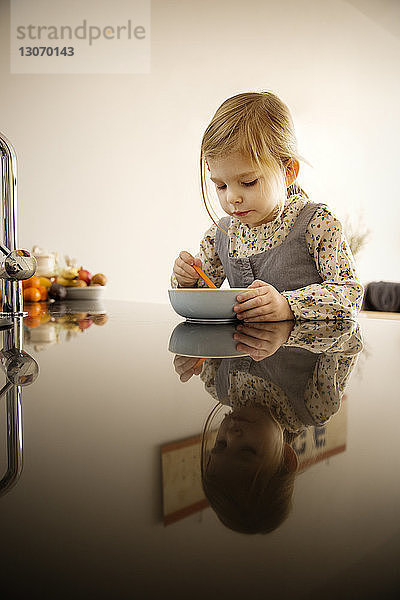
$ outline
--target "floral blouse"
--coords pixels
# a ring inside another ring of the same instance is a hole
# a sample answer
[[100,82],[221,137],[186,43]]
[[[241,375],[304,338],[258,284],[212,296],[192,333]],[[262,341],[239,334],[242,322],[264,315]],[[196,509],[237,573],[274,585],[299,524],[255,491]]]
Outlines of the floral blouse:
[[[325,205],[317,209],[308,226],[306,233],[306,241],[309,252],[323,281],[292,291],[283,291],[282,295],[286,297],[296,319],[353,319],[361,307],[363,295],[363,287],[358,279],[354,259],[348,244],[343,234],[341,223]],[[273,221],[254,227],[242,223],[233,216],[228,230],[229,240],[229,256],[234,257],[248,257],[278,246],[287,236],[300,212],[310,200],[300,194],[296,194],[287,199],[283,213]],[[217,229],[215,223],[205,234],[200,244],[200,249],[196,257],[200,258],[203,269],[217,287],[221,287],[225,279],[224,269],[215,248],[215,240]],[[179,287],[176,278],[172,274],[171,283],[172,287]],[[205,287],[205,283],[199,278],[197,287]]]
[[[319,355],[313,371],[305,389],[304,405],[316,425],[323,425],[339,410],[341,400],[350,375],[356,365],[358,354],[364,349],[359,325],[354,321],[343,329],[322,329],[314,322],[295,327],[285,346],[303,348]],[[304,429],[304,424],[299,418],[294,407],[283,389],[267,378],[258,377],[247,373],[233,370],[229,377],[229,397],[223,400],[218,397],[215,380],[221,359],[206,359],[200,376],[208,393],[216,400],[237,409],[250,403],[268,406],[277,421],[290,433],[298,433]]]

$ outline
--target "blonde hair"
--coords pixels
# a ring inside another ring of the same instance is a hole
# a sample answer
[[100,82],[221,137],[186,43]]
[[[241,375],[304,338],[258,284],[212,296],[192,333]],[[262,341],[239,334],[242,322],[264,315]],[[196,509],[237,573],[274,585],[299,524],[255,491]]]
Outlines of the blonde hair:
[[202,197],[207,211],[214,223],[218,225],[212,216],[206,181],[206,159],[217,159],[237,151],[250,160],[254,169],[258,169],[263,176],[263,193],[276,195],[278,202],[277,217],[283,210],[286,198],[297,193],[309,197],[295,181],[288,189],[286,183],[285,170],[292,160],[304,160],[298,153],[293,123],[288,107],[272,92],[248,92],[239,94],[225,100],[216,111],[202,138],[200,158],[200,180]]
[[212,438],[211,431],[217,417],[226,406],[218,403],[209,415],[203,429],[201,449],[201,480],[204,493],[210,505],[221,522],[227,527],[239,533],[252,534],[263,534],[270,533],[281,525],[289,515],[292,505],[292,497],[297,469],[289,470],[285,464],[282,447],[272,459],[273,465],[269,464],[271,457],[267,457],[259,466],[255,472],[239,476],[228,468],[218,472],[212,472],[209,468],[209,451],[208,446]]

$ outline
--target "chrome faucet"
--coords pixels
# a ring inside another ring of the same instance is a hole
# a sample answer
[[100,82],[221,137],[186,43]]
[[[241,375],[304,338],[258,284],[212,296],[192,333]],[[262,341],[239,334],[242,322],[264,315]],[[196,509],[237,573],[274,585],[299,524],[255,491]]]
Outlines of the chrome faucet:
[[17,482],[22,472],[23,466],[23,438],[22,399],[22,387],[33,384],[39,374],[39,367],[35,359],[23,350],[23,317],[13,317],[11,326],[5,326],[1,333],[3,341],[2,349],[0,351],[0,365],[6,376],[6,381],[0,392],[0,400],[5,394],[7,416],[6,420],[7,434],[7,468],[0,480],[0,497],[7,493]]
[[26,250],[17,249],[17,162],[14,148],[4,135],[0,133],[1,193],[2,228],[3,238],[0,244],[0,279],[4,279],[2,299],[2,309],[0,317],[7,317],[28,314],[23,312],[22,287],[21,280],[30,278],[36,272],[36,259]]

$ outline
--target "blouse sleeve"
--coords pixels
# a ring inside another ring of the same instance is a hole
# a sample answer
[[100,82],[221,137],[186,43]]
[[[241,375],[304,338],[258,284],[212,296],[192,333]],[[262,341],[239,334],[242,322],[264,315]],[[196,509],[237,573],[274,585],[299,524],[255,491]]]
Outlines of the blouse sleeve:
[[312,378],[309,381],[305,393],[305,403],[316,424],[321,425],[327,422],[333,414],[339,410],[344,391],[351,373],[356,365],[358,359],[357,355],[338,354],[322,354],[318,360],[314,370]]
[[[202,265],[202,269],[219,289],[224,281],[226,276],[221,262],[215,247],[215,239],[217,228],[215,224],[206,231],[206,232],[201,242],[199,251],[196,255],[196,258],[200,258]],[[171,275],[171,288],[178,288],[178,283],[174,274]],[[199,279],[196,287],[207,287],[205,283],[202,279]]]
[[334,353],[338,352],[348,355],[355,355],[363,350],[363,342],[361,330],[357,321],[352,320],[329,322],[318,320],[310,321],[300,320],[295,322],[293,329],[287,341],[283,346],[294,347],[300,347],[314,353]]
[[287,299],[296,319],[324,319],[328,320],[341,319],[354,319],[361,308],[363,296],[363,287],[358,279],[354,259],[348,244],[343,234],[341,224],[326,207],[320,207],[311,220],[306,231],[306,240],[310,254],[314,258],[317,269],[322,279],[322,283],[310,285],[296,290],[281,292]]

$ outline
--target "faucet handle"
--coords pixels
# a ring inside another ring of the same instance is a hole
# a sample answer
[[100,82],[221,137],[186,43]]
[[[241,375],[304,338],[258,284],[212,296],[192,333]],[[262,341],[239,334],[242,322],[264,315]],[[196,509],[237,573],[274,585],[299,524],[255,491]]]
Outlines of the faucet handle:
[[7,381],[13,385],[26,386],[32,384],[37,379],[39,372],[39,368],[38,364],[34,358],[26,352],[17,348],[11,348],[10,350],[0,349],[0,363],[6,375]]
[[[0,261],[0,279],[13,280],[23,280],[28,279],[33,276],[36,271],[37,265],[35,257],[27,250],[15,250],[9,251],[4,259]],[[4,253],[5,248],[1,246],[0,250]]]

